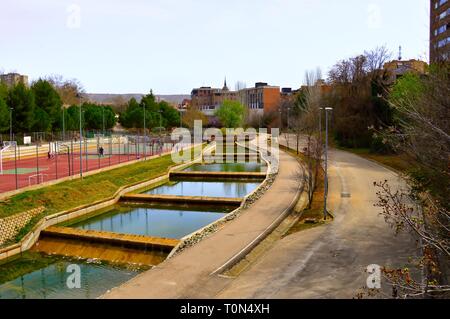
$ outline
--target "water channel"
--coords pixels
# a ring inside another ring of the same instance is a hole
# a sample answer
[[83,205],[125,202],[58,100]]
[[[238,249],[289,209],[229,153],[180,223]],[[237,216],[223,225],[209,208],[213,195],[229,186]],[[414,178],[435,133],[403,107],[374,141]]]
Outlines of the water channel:
[[[44,255],[36,252],[27,252],[21,257],[0,265],[0,299],[16,299],[20,298],[43,299],[85,299],[90,299],[98,297],[110,289],[124,283],[148,268],[128,265],[115,265],[92,260],[71,259],[65,257]],[[180,239],[225,216],[231,210],[219,207],[198,209],[174,207],[158,207],[142,205],[116,205],[102,212],[64,226],[88,230],[93,230],[167,238]],[[147,194],[155,194],[189,196],[201,196],[239,198],[243,198],[259,186],[259,182],[228,181],[224,182],[212,181],[183,181],[179,182],[170,182],[145,192]],[[223,172],[265,172],[267,167],[259,163],[233,163],[227,164],[195,165],[185,170],[190,171]],[[81,288],[70,289],[67,284],[71,274],[68,267],[74,264],[81,270]]]

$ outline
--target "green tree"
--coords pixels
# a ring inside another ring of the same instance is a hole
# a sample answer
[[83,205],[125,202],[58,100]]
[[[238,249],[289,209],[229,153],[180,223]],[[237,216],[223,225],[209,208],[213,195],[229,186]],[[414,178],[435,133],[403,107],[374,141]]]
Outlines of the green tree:
[[159,111],[160,109],[159,105],[156,101],[156,99],[151,90],[150,93],[144,96],[141,101],[140,104],[141,107],[146,107],[146,111],[154,112],[155,113]]
[[393,105],[404,105],[407,103],[414,103],[418,101],[422,96],[424,92],[424,86],[419,76],[413,73],[407,73],[398,80],[391,91],[389,98],[389,102]]
[[42,108],[40,107],[36,107],[34,111],[34,123],[32,129],[33,131],[42,132],[50,132],[52,129],[52,120],[48,113]]
[[145,120],[147,129],[155,128],[160,126],[167,127],[179,126],[180,118],[178,111],[172,107],[165,101],[157,102],[155,97],[151,91],[149,94],[143,97],[139,104],[133,97],[128,103],[125,111],[120,114],[120,123],[127,128],[144,128],[144,108],[145,110]]
[[180,115],[178,111],[166,102],[162,101],[161,103],[160,101],[160,108],[162,112],[162,115],[166,122],[166,126],[171,127],[175,127],[179,126],[180,120]]
[[122,125],[127,128],[136,128],[140,127],[140,122],[142,122],[143,115],[143,111],[138,103],[135,98],[132,98],[128,103],[125,112],[121,113],[120,115],[120,119],[119,119]]
[[[45,116],[45,120],[50,119],[50,129],[60,126],[60,116],[62,105],[62,101],[58,93],[54,88],[48,81],[40,79],[32,85],[31,89],[34,94],[36,107],[39,108],[46,113],[46,117],[40,110],[39,114],[42,120]],[[38,123],[37,125],[42,127],[42,125],[47,126],[46,124]]]
[[[159,113],[163,111],[161,107],[161,103],[156,102],[156,99],[151,90],[150,93],[143,97],[140,104],[140,107],[142,111],[141,118],[137,126],[135,127],[143,128],[143,110],[145,107],[146,115],[146,127],[151,128],[160,127],[160,115]],[[161,125],[166,127],[167,122],[163,114],[161,113]]]
[[4,101],[6,101],[8,97],[8,87],[2,82],[0,82],[0,98],[3,98]]
[[34,116],[35,108],[35,101],[33,92],[24,85],[25,84],[20,83],[13,88],[9,91],[8,96],[7,103],[9,107],[13,108],[13,125],[15,132],[30,132],[34,125],[35,120]]
[[[66,130],[71,131],[78,131],[79,129],[79,106],[75,105],[71,105],[65,112],[65,120]],[[82,121],[83,121],[84,124],[84,118]],[[83,118],[83,113],[82,116]]]
[[0,132],[5,132],[9,130],[10,120],[10,111],[7,105],[2,96],[0,96]]
[[221,106],[215,113],[215,114],[219,119],[224,127],[229,128],[236,128],[242,126],[244,121],[245,113],[245,108],[239,101],[235,101],[225,100]]
[[115,113],[110,106],[97,105],[90,103],[84,103],[82,107],[84,112],[85,124],[85,129],[93,129],[100,130],[104,128],[107,129],[111,129],[116,123]]

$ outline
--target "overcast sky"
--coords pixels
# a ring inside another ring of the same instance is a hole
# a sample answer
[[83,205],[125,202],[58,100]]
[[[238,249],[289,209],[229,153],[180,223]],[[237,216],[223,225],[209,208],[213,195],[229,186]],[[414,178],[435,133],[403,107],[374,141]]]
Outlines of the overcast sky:
[[225,75],[232,89],[236,81],[244,81],[249,87],[259,80],[284,87],[299,87],[303,82],[305,70],[320,67],[325,75],[334,63],[380,45],[386,45],[397,57],[399,44],[403,46],[403,59],[418,58],[428,60],[429,16],[429,0],[203,0],[23,0],[0,0],[0,70],[7,72],[14,71],[29,75],[31,80],[51,74],[60,74],[67,78],[77,78],[89,93],[145,93],[152,89],[158,94],[190,93],[192,88],[204,85],[221,87]]

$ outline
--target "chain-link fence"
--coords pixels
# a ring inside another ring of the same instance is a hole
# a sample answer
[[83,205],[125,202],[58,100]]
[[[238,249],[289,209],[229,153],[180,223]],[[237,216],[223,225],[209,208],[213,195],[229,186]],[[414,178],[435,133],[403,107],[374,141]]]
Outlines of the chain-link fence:
[[163,136],[136,134],[113,134],[109,131],[105,134],[95,131],[85,131],[80,139],[80,132],[65,132],[64,136],[60,133],[39,133],[14,135],[11,142],[10,135],[2,135],[0,141],[0,193],[6,192],[71,176],[81,176],[87,172],[104,168],[139,159],[144,159],[172,151],[174,144],[168,135]]

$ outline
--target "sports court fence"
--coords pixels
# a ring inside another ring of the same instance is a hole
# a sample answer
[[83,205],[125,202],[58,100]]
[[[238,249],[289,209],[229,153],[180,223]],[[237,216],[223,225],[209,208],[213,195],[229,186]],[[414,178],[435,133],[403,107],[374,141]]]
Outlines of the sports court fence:
[[57,139],[60,135],[48,133],[44,136],[39,134],[31,135],[31,144],[24,145],[24,136],[15,135],[12,142],[9,137],[2,136],[0,147],[0,193],[11,191],[46,182],[72,176],[81,176],[86,172],[100,169],[135,160],[149,157],[172,151],[175,146],[169,135],[160,136],[133,134],[102,134],[90,131],[91,132],[83,132],[83,138],[80,139],[76,132],[66,132],[65,139]]

